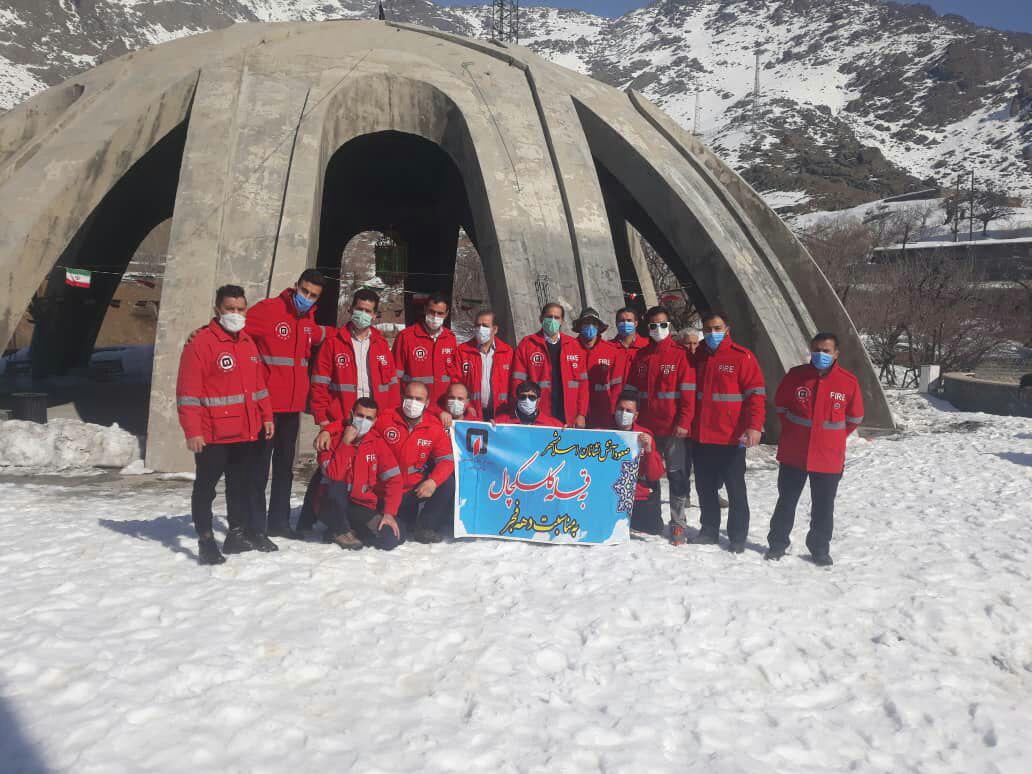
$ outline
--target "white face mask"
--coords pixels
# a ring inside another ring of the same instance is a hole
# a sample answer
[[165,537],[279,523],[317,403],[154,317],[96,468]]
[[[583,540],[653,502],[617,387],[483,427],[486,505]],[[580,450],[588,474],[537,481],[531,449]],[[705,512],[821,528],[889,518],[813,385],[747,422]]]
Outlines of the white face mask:
[[219,315],[219,323],[228,333],[238,333],[245,327],[246,319],[246,315],[239,313],[225,313]]
[[447,407],[449,412],[453,417],[458,418],[462,417],[464,415],[466,407],[466,401],[461,399],[453,398],[447,400]]
[[666,339],[670,334],[670,327],[664,328],[650,329],[649,334],[652,339],[657,342],[660,342]]
[[492,327],[480,325],[476,327],[475,334],[477,341],[481,344],[487,343],[492,337]]
[[615,419],[618,426],[624,428],[631,427],[634,419],[634,413],[626,410],[620,409],[615,412]]
[[446,318],[445,316],[440,316],[433,314],[427,314],[425,318],[426,324],[429,329],[434,330],[441,328]]
[[363,437],[372,427],[375,421],[367,417],[353,416],[351,424],[356,429],[359,438]]
[[422,400],[407,398],[403,400],[402,406],[403,412],[408,419],[417,419],[421,417],[424,412],[425,404]]
[[531,416],[537,412],[538,398],[522,398],[518,400],[518,409],[526,416]]

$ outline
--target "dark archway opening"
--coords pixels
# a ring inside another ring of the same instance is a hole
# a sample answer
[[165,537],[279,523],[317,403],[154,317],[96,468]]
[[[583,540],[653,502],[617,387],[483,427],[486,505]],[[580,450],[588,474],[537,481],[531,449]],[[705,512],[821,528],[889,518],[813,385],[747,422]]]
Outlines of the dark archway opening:
[[[461,227],[477,245],[467,189],[457,165],[439,145],[415,135],[390,130],[360,136],[342,145],[330,159],[325,175],[317,265],[330,279],[325,295],[326,301],[319,305],[319,322],[334,325],[340,295],[355,278],[360,279],[361,267],[341,266],[345,248],[356,235],[369,231],[388,232],[404,246],[407,264],[399,279],[404,288],[403,319],[397,321],[410,324],[422,315],[421,305],[427,294],[438,291],[451,296]],[[338,280],[345,276],[344,289]]]
[[[107,192],[68,244],[32,300],[9,346],[15,350],[6,357],[3,391],[45,390],[52,405],[74,403],[74,414],[87,421],[105,424],[116,422],[134,432],[145,432],[153,347],[170,221],[173,212],[187,130],[186,120],[153,145]],[[66,268],[90,271],[89,287],[74,287],[66,284]],[[103,327],[103,341],[97,341]]]

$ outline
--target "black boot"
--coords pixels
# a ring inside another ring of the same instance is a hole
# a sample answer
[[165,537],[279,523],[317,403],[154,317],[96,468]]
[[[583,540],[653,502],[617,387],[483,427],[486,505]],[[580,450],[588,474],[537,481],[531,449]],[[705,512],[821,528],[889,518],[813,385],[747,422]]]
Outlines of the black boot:
[[719,543],[718,533],[704,528],[689,542],[696,545],[715,545]]
[[764,557],[767,560],[774,561],[778,561],[786,555],[786,550],[781,547],[770,547]]
[[824,567],[828,567],[833,565],[833,560],[829,553],[816,553],[812,555],[812,560],[817,566]]
[[441,535],[432,529],[424,527],[422,528],[418,528],[413,532],[412,539],[417,542],[425,544],[441,543],[443,539]]
[[261,552],[271,552],[278,551],[278,546],[269,539],[267,535],[252,531],[247,531],[245,534],[246,539],[252,544],[255,549]]
[[222,550],[226,554],[236,554],[245,552],[255,550],[255,546],[245,536],[243,528],[236,527],[229,530],[225,539]]
[[745,549],[745,540],[736,540],[729,543],[728,549],[731,553],[740,554],[744,553]]
[[294,540],[304,540],[303,535],[290,528],[289,524],[270,524],[267,532],[267,536],[272,537],[276,537]]
[[225,563],[226,559],[219,550],[216,542],[213,537],[199,539],[198,544],[198,563],[201,565],[216,565]]

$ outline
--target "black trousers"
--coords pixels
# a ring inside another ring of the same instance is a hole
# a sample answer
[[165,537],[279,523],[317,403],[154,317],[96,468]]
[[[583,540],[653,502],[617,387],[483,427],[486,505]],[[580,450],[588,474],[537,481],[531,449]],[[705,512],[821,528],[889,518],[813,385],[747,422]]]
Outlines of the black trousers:
[[301,530],[311,530],[314,526],[317,520],[316,503],[323,480],[321,468],[316,468],[314,473],[308,484],[296,529]]
[[258,466],[261,459],[261,446],[259,441],[224,444],[208,444],[195,457],[196,474],[192,492],[191,505],[193,523],[199,535],[211,534],[213,520],[212,505],[216,495],[216,486],[224,474],[226,481],[227,520],[230,528],[243,528],[263,532],[265,519],[264,493],[256,484]]
[[731,542],[745,541],[748,535],[750,514],[745,478],[745,449],[741,447],[693,442],[692,456],[695,472],[696,490],[701,511],[701,531],[716,535],[720,532],[721,512],[718,492],[722,485],[726,487],[728,503],[727,535]]
[[389,527],[379,525],[374,521],[378,515],[374,510],[351,501],[346,485],[341,482],[328,481],[323,501],[320,505],[321,520],[328,525],[328,534],[333,536],[352,531],[365,544],[383,550],[392,550],[406,541],[406,524],[398,520],[399,534],[397,538]]
[[281,412],[274,414],[275,431],[272,440],[261,440],[262,456],[258,477],[263,500],[263,511],[265,502],[264,495],[270,472],[270,462],[272,482],[267,511],[269,527],[289,528],[290,502],[293,474],[300,420],[300,413]]
[[772,516],[767,540],[770,547],[786,549],[790,546],[790,534],[794,524],[797,505],[804,486],[809,478],[811,497],[811,511],[810,528],[806,538],[806,545],[812,555],[829,554],[833,530],[834,504],[842,474],[809,472],[781,463],[778,478],[778,499]]
[[416,497],[414,489],[405,493],[398,511],[398,521],[405,524],[409,530],[424,529],[431,529],[443,534],[452,534],[455,488],[454,476],[450,476],[443,484],[439,485],[431,497],[423,500]]
[[630,529],[637,531],[655,535],[662,534],[664,526],[661,514],[661,497],[660,482],[656,481],[650,484],[653,488],[647,500],[635,500],[630,521]]

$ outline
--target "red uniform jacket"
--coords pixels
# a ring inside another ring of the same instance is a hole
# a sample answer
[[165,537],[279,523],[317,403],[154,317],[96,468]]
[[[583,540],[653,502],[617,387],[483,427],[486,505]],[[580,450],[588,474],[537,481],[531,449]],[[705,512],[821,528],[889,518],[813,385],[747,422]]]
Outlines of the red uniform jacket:
[[[638,480],[635,491],[635,501],[647,500],[653,491],[652,487],[647,486],[645,482],[653,483],[658,486],[660,479],[665,475],[666,471],[662,455],[657,446],[655,438],[649,430],[635,422],[628,432],[648,435],[652,441],[652,448],[649,453],[641,452],[639,459],[638,472]],[[624,429],[616,426],[615,419],[610,424],[611,429],[623,431]]]
[[588,350],[578,337],[578,343],[584,353],[586,366],[589,395],[589,408],[586,416],[588,428],[609,428],[613,421],[613,411],[617,396],[624,385],[624,375],[618,368],[622,368],[621,354],[612,342],[600,339]]
[[620,342],[619,337],[610,340],[617,352],[617,361],[613,368],[611,382],[614,393],[618,394],[629,381],[632,362],[638,352],[648,346],[650,339],[636,334],[633,342],[629,347],[625,346]]
[[537,383],[541,389],[540,401],[542,413],[551,413],[551,390],[556,387],[563,390],[564,407],[567,421],[572,424],[576,416],[587,416],[589,395],[584,351],[575,338],[566,334],[560,334],[560,363],[561,385],[553,385],[551,364],[544,335],[540,331],[524,337],[516,349],[512,369],[512,376],[508,393],[514,396],[516,388],[521,382],[529,380]]
[[776,410],[780,417],[782,430],[776,459],[787,465],[810,472],[841,473],[844,467],[846,438],[862,423],[864,411],[861,390],[855,376],[840,366],[836,362],[824,377],[810,364],[796,366],[786,374],[777,389],[775,399]]
[[430,336],[424,324],[420,322],[401,331],[394,341],[393,352],[397,373],[403,384],[412,381],[425,383],[429,390],[429,402],[434,405],[446,391],[453,378],[457,379],[459,375],[457,359],[457,342],[453,332],[447,327],[442,327],[436,339]]
[[[481,399],[482,363],[478,344],[474,338],[458,346],[458,364],[461,379],[469,391],[471,404],[474,408],[477,418],[483,418],[483,409]],[[504,342],[495,337],[495,350],[492,362],[491,385],[491,394],[490,398],[495,414],[506,411],[509,397],[508,393],[514,352],[512,348]]]
[[[311,406],[316,422],[323,426],[332,421],[349,419],[357,394],[358,373],[351,333],[349,327],[343,327],[319,349],[312,375]],[[371,340],[369,347],[367,367],[369,376],[371,396],[377,403],[380,414],[389,412],[400,404],[400,393],[394,360],[385,338],[375,328],[370,331]]]
[[696,408],[692,438],[700,444],[738,445],[741,435],[748,429],[762,431],[765,417],[765,389],[763,376],[755,357],[747,348],[734,343],[727,334],[714,353],[704,343],[700,344],[693,356],[696,372],[697,389]]
[[410,431],[407,420],[399,408],[379,415],[375,428],[392,450],[401,470],[403,492],[408,492],[428,476],[439,486],[445,482],[454,472],[454,459],[450,437],[437,417],[432,416],[432,410],[428,407],[417,425]]
[[[529,426],[563,427],[563,423],[548,414],[543,413],[539,413],[537,419]],[[514,414],[503,413],[495,417],[494,422],[498,424],[516,425],[523,424],[518,417]]]
[[319,457],[326,477],[346,484],[350,499],[354,503],[392,516],[396,515],[402,498],[402,478],[399,465],[390,447],[374,427],[355,444],[346,444],[335,441],[332,451],[320,453]]
[[224,444],[256,440],[263,429],[263,422],[272,420],[272,405],[255,343],[245,331],[235,337],[224,330],[214,318],[205,328],[200,329],[184,349],[180,360],[177,384],[177,403],[179,419],[186,438],[201,436],[207,444]]
[[695,372],[684,349],[670,337],[661,342],[652,341],[636,355],[632,364],[629,383],[639,391],[639,423],[659,437],[674,436],[678,427],[690,432],[696,409],[696,383]]
[[289,287],[278,296],[260,301],[247,310],[245,332],[255,341],[262,362],[274,412],[300,412],[305,410],[309,394],[309,362],[313,352],[334,331],[315,323],[313,318],[315,306],[303,315],[299,313],[293,301],[294,289]]

